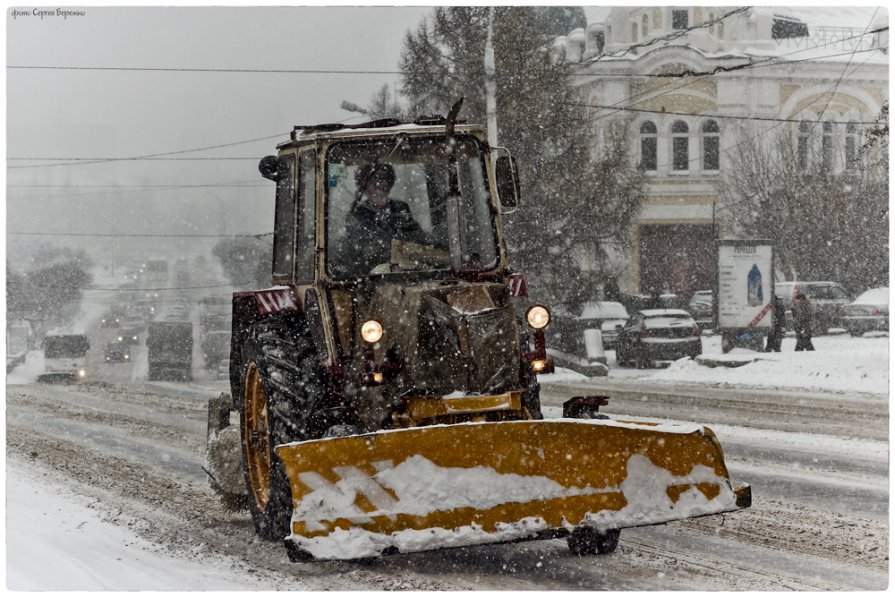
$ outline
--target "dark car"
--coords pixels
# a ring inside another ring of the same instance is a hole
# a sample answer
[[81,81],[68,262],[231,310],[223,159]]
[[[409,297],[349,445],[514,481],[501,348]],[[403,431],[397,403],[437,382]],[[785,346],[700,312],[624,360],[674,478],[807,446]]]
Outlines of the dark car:
[[852,302],[842,307],[842,323],[846,330],[853,336],[858,336],[871,331],[888,331],[889,288],[876,288],[865,291]]
[[102,327],[118,327],[120,324],[120,317],[113,313],[111,310],[105,314],[102,319],[101,322]]
[[123,342],[113,342],[107,344],[104,350],[105,361],[108,363],[119,362],[126,362],[130,360],[129,348]]
[[701,329],[689,313],[680,309],[647,309],[634,312],[618,333],[616,344],[616,361],[621,366],[635,366],[642,368],[657,362],[668,362],[688,356],[694,358],[702,353]]
[[713,326],[713,291],[709,290],[701,290],[694,293],[688,305],[687,309],[701,328],[707,328]]
[[123,320],[120,325],[118,339],[119,342],[123,342],[129,344],[135,344],[139,343],[139,339],[145,329],[145,323],[143,319],[134,317],[130,317]]
[[656,302],[656,297],[647,294],[629,295],[624,296],[622,301],[628,312],[631,313],[647,309],[679,309],[683,308],[682,302],[680,298],[677,294],[669,293],[663,293],[658,296],[658,305]]

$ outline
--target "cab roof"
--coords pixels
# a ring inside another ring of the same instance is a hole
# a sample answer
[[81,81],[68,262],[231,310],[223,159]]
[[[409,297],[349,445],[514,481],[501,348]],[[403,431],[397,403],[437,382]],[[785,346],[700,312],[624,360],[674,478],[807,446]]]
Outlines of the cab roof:
[[[290,136],[290,140],[277,145],[277,150],[304,142],[328,139],[351,138],[362,136],[374,137],[379,136],[387,137],[401,132],[417,135],[446,135],[446,120],[442,117],[434,117],[410,122],[406,122],[393,119],[384,119],[356,124],[333,123],[312,125],[295,125]],[[484,133],[484,128],[480,125],[471,125],[462,120],[456,122],[455,133]]]

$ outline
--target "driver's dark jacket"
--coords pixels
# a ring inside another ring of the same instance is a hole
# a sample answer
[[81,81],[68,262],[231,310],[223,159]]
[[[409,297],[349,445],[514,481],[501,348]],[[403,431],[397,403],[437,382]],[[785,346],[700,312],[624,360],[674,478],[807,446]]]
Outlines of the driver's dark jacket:
[[342,241],[339,254],[341,268],[357,274],[366,274],[377,265],[390,262],[392,239],[425,243],[425,234],[413,217],[408,205],[402,201],[391,199],[383,209],[372,207],[362,201],[348,218],[345,233]]

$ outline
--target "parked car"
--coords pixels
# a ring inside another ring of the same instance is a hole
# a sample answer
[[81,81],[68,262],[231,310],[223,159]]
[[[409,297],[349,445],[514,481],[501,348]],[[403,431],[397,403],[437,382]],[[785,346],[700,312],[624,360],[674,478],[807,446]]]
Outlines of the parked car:
[[868,331],[888,331],[889,289],[886,287],[867,290],[850,303],[842,308],[842,323],[846,330],[853,336],[859,336]]
[[118,362],[126,362],[130,360],[129,347],[122,342],[113,342],[106,345],[104,351],[105,360],[107,363]]
[[630,366],[635,365],[641,369],[658,361],[673,361],[687,356],[694,358],[702,353],[702,343],[699,327],[691,315],[682,309],[647,309],[634,312],[618,333],[616,348],[616,361],[621,366]]
[[664,293],[659,295],[660,306],[654,305],[654,297],[648,294],[628,295],[623,297],[623,303],[629,313],[642,310],[659,308],[664,309],[679,309],[683,308],[682,301],[678,295],[671,293]]
[[714,315],[713,310],[713,290],[701,290],[694,293],[688,305],[687,309],[701,328],[712,327]]
[[614,350],[618,333],[617,326],[624,324],[630,316],[622,303],[610,301],[597,301],[584,303],[581,313],[577,319],[582,325],[583,329],[600,329],[604,348]]
[[792,329],[792,315],[791,310],[794,298],[801,291],[810,301],[812,305],[812,334],[816,335],[828,333],[831,328],[843,327],[842,310],[851,300],[847,292],[837,282],[821,281],[791,281],[775,283],[775,294],[782,299],[787,310],[787,329]]

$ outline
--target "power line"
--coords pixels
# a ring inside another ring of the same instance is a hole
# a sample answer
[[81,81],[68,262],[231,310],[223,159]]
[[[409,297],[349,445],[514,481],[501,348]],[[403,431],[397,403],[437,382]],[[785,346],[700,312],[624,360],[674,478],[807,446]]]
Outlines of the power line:
[[6,69],[27,70],[62,70],[85,71],[166,72],[181,72],[194,73],[199,72],[222,73],[282,74],[346,75],[397,75],[404,74],[400,71],[378,70],[347,70],[325,69],[245,69],[170,67],[117,67],[83,66],[27,65],[8,65]]
[[62,157],[7,157],[7,160],[24,161],[52,161],[65,160],[75,162],[89,162],[93,163],[119,161],[221,161],[258,160],[258,156],[239,157],[209,156],[207,157],[100,157],[84,158]]
[[[36,165],[8,166],[8,169],[13,169],[60,166],[61,165],[83,165],[99,163],[107,163],[113,161],[122,161],[145,160],[195,152],[234,146],[262,141],[266,141],[271,139],[287,137],[289,133],[279,133],[279,134],[227,143],[188,149],[129,157],[96,159],[92,161],[77,161],[82,158],[70,158],[75,161],[71,161],[64,163]],[[236,158],[239,159],[250,159],[248,158]]]
[[193,290],[218,288],[251,287],[257,286],[255,282],[245,282],[240,284],[225,284],[198,286],[180,287],[146,288],[124,288],[116,287],[112,288],[94,287],[85,287],[81,290],[88,291],[106,291],[129,292],[140,292],[144,291],[148,292],[165,291]]
[[592,59],[590,62],[596,62],[605,58],[614,58],[622,56],[633,50],[654,45],[679,38],[697,29],[708,28],[730,17],[744,12],[751,9],[751,6],[745,6],[733,10],[712,20],[688,27],[680,29],[666,35],[654,38],[648,41],[634,44],[625,48],[609,54],[603,54]]
[[256,234],[169,234],[139,233],[128,234],[122,233],[64,233],[42,232],[11,232],[7,231],[7,236],[38,236],[61,237],[110,237],[114,238],[118,237],[129,238],[257,238],[259,239],[266,236],[273,236],[272,232]]
[[9,188],[87,188],[110,189],[187,189],[197,188],[199,189],[208,188],[247,188],[262,187],[267,188],[272,185],[267,184],[245,183],[217,183],[213,184],[185,184],[181,185],[173,184],[140,185],[134,184],[109,185],[91,184],[49,184],[45,185],[37,184],[21,184],[5,185]]
[[[692,85],[706,77],[737,70],[742,70],[772,66],[787,65],[816,60],[823,60],[844,55],[853,55],[854,51],[837,54],[829,54],[818,57],[814,57],[797,60],[787,60],[787,58],[807,51],[837,44],[846,41],[863,37],[871,32],[865,32],[861,34],[820,44],[814,48],[807,48],[796,50],[792,52],[778,56],[772,56],[756,62],[751,62],[733,67],[719,67],[712,71],[691,74],[692,79],[676,86],[674,80],[656,89],[648,89],[632,97],[615,103],[611,108],[615,108],[619,104],[641,98],[645,99],[628,105],[635,105]],[[610,117],[620,110],[616,110],[608,114],[594,116],[594,121],[604,118]],[[683,73],[668,74],[672,78],[683,77]],[[667,91],[659,93],[655,93],[666,87],[673,87]],[[592,73],[593,76],[605,75],[607,73]],[[879,49],[875,48],[868,51],[874,52]],[[879,30],[886,30],[886,27]]]
[[[713,114],[679,112],[660,110],[653,110],[595,104],[567,103],[563,105],[582,107],[586,107],[643,113],[648,113],[685,116],[696,116],[715,119],[725,119],[755,121],[783,122],[799,123],[803,119],[789,119],[772,117],[744,116]],[[832,121],[826,121],[835,124],[846,124],[850,122],[856,124],[876,124],[876,121]]]

